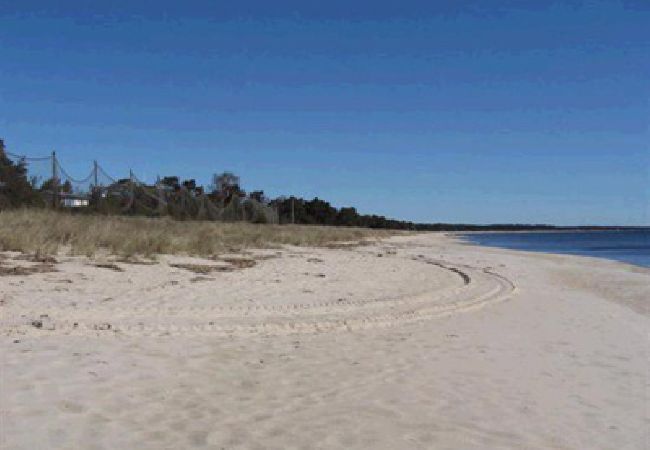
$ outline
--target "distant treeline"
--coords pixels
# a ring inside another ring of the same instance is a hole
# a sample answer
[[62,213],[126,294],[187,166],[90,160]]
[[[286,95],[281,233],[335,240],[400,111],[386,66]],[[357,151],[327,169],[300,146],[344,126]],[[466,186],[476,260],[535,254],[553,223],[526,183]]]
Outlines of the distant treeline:
[[451,224],[438,223],[430,224],[390,219],[383,216],[359,214],[355,208],[351,207],[336,208],[326,201],[316,198],[312,200],[307,200],[300,198],[291,197],[272,200],[271,204],[277,207],[280,223],[289,223],[323,225],[342,226],[350,226],[385,229],[424,231],[511,231],[536,230],[552,230],[557,228],[549,225],[502,224],[486,225]]
[[[179,219],[234,221],[242,220],[258,223],[269,223],[361,227],[379,229],[426,231],[516,231],[561,229],[550,225],[506,224],[476,225],[435,223],[431,224],[397,220],[377,215],[359,214],[354,207],[336,208],[326,201],[316,198],[309,200],[292,196],[270,199],[261,191],[246,192],[240,186],[239,177],[229,172],[213,175],[212,185],[206,188],[197,185],[194,179],[182,180],[176,176],[168,176],[161,178],[152,186],[129,179],[114,180],[109,186],[91,186],[85,194],[88,202],[76,208],[77,212],[109,214],[156,216],[169,216]],[[51,178],[39,183],[28,175],[28,168],[24,161],[13,162],[5,152],[4,143],[0,138],[0,210],[27,206],[36,207],[66,207],[65,198],[76,197],[71,183]],[[582,229],[610,229],[613,227],[582,227]]]
[[285,197],[270,201],[272,205],[276,206],[281,223],[290,223],[305,224],[361,227],[383,229],[426,231],[470,232],[479,231],[513,231],[595,230],[628,229],[628,227],[594,226],[572,227],[564,227],[542,224],[489,224],[485,225],[440,223],[417,223],[386,218],[385,216],[359,214],[355,208],[351,207],[336,208],[325,201],[317,198],[310,200],[294,197],[284,198]]

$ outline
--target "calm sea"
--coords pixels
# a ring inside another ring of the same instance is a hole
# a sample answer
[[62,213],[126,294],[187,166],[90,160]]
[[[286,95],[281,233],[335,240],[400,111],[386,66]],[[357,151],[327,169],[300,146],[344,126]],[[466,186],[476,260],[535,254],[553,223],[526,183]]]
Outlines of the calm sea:
[[462,236],[467,240],[473,243],[489,246],[511,249],[552,253],[560,253],[605,258],[629,263],[641,266],[650,267],[650,229],[643,230],[564,232],[504,233],[489,233],[469,234]]

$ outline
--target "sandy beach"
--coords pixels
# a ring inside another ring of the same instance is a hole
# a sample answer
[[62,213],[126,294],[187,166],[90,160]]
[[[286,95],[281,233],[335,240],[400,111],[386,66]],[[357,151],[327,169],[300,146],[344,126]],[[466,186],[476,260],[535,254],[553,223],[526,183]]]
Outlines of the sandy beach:
[[614,262],[581,257],[528,253],[466,245],[453,237],[434,233],[396,237],[361,246],[338,245],[327,248],[286,247],[207,259],[161,255],[157,262],[60,256],[53,260],[30,261],[17,253],[5,252],[0,259],[1,362],[0,367],[0,449],[309,449],[313,448],[378,449],[641,449],[650,447],[650,270]]

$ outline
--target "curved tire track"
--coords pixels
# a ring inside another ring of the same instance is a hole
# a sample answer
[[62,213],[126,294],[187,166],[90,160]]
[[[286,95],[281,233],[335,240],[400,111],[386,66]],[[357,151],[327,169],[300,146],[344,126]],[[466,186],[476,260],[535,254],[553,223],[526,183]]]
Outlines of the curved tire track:
[[[1,321],[4,334],[21,334],[34,331],[43,334],[89,334],[102,335],[111,334],[156,336],[186,334],[228,336],[269,335],[360,330],[377,327],[390,327],[474,310],[507,299],[517,288],[511,280],[491,270],[420,257],[412,259],[450,271],[459,276],[459,284],[438,291],[394,299],[325,302],[309,304],[254,305],[242,307],[225,306],[189,307],[172,307],[162,308],[154,306],[127,308],[97,306],[81,307],[64,307],[47,310],[20,311],[20,317],[12,321]],[[64,316],[66,320],[57,320],[56,316]],[[36,330],[34,323],[41,323]]]

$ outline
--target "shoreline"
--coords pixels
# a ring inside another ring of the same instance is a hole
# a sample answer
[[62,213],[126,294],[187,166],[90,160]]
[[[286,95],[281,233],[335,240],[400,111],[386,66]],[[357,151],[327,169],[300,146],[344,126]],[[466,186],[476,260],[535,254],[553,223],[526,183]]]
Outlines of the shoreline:
[[[558,234],[568,233],[563,231],[543,232],[515,232],[511,233],[507,232],[473,233],[463,233],[452,237],[456,238],[460,244],[466,243],[471,245],[475,245],[493,248],[497,248],[514,251],[518,251],[532,253],[576,256],[588,258],[594,258],[600,260],[612,261],[647,269],[650,268],[650,262],[639,263],[632,261],[635,260],[627,255],[617,258],[596,254],[596,252],[591,252],[579,249],[562,251],[554,248],[544,249],[535,249],[517,248],[514,246],[509,247],[507,244],[491,243],[485,243],[472,240],[471,236],[477,234],[481,235],[490,234]],[[607,231],[572,231],[569,233],[593,233],[612,232],[612,229]]]
[[481,230],[459,231],[437,231],[439,232],[453,234],[526,234],[549,233],[565,233],[569,232],[576,233],[588,233],[611,232],[647,231],[650,231],[650,226],[641,226],[635,227],[631,226],[629,227],[613,227],[591,228],[578,227],[574,228],[554,228],[542,229],[496,230]]
[[198,274],[182,267],[215,266],[215,260],[164,256],[156,266],[113,262],[121,271],[92,266],[86,258],[60,257],[55,272],[1,277],[3,369],[2,381],[3,417],[0,442],[8,448],[48,447],[121,448],[299,448],[642,448],[648,437],[647,347],[644,340],[650,322],[648,269],[598,258],[511,250],[465,243],[446,232],[393,237],[367,246],[337,249],[284,247],[245,255],[257,264],[242,270]]

